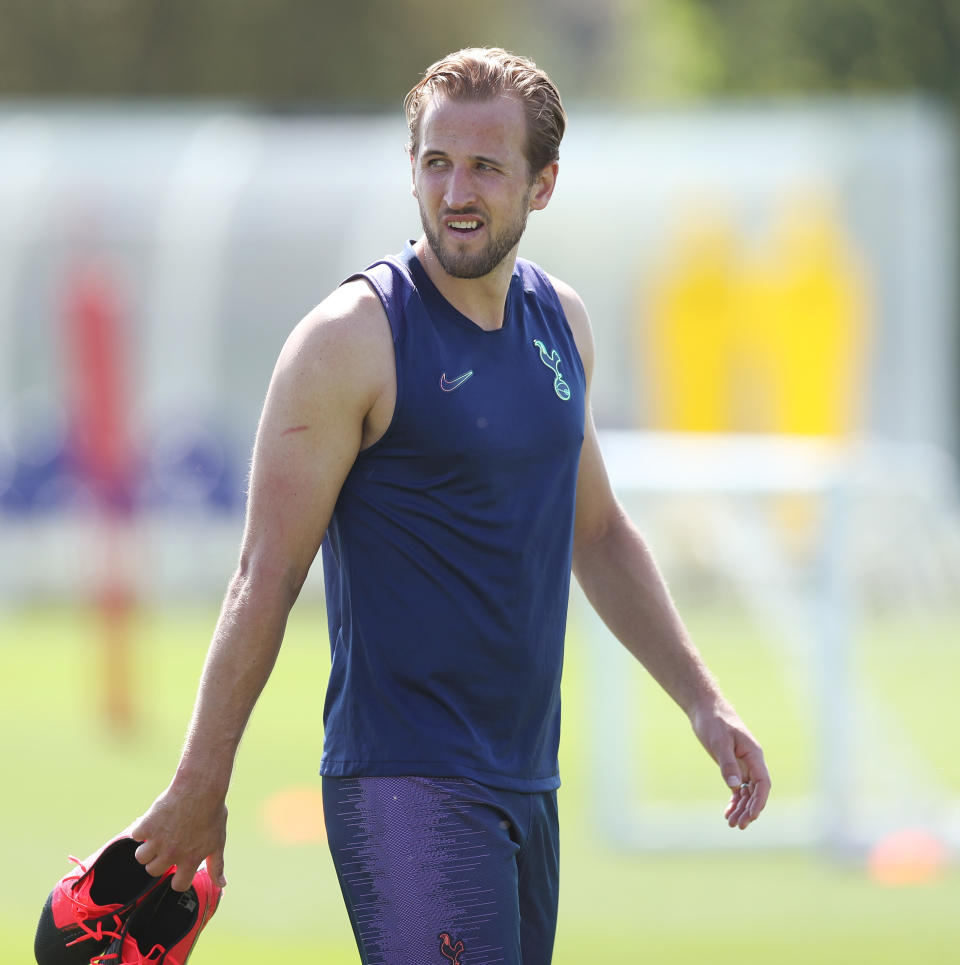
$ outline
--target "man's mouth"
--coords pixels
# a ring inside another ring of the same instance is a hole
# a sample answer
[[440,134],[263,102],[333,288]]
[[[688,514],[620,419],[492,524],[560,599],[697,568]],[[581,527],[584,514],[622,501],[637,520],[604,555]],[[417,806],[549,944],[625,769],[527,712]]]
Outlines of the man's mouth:
[[445,222],[447,228],[459,234],[469,234],[478,230],[483,226],[482,220],[471,218],[459,218],[461,219],[449,220]]

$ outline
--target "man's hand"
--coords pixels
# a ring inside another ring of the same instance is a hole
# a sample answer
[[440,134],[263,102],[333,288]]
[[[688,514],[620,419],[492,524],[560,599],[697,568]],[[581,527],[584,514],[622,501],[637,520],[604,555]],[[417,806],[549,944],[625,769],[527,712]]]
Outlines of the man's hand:
[[744,829],[759,816],[767,801],[772,786],[761,747],[729,704],[722,702],[696,712],[690,718],[696,735],[707,751],[719,766],[725,782],[733,791],[725,812],[725,817],[730,827]]
[[134,839],[141,842],[135,853],[137,859],[151,875],[160,876],[174,864],[177,869],[172,880],[173,890],[185,891],[190,887],[198,867],[205,858],[210,878],[220,887],[225,887],[224,867],[227,809],[222,796],[175,789],[171,786],[159,796],[147,812],[132,825],[129,832]]

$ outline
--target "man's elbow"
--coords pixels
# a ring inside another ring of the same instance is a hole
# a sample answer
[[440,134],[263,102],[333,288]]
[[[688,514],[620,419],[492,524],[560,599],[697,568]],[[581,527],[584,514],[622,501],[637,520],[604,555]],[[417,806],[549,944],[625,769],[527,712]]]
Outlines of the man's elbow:
[[574,533],[573,562],[575,573],[592,559],[605,554],[607,548],[613,546],[619,538],[632,527],[628,516],[619,503],[615,502],[607,512],[587,520],[579,520]]
[[281,559],[265,553],[242,552],[237,569],[230,583],[227,596],[237,603],[255,602],[259,606],[277,606],[289,611],[296,602],[307,576],[308,567],[296,565],[290,559]]

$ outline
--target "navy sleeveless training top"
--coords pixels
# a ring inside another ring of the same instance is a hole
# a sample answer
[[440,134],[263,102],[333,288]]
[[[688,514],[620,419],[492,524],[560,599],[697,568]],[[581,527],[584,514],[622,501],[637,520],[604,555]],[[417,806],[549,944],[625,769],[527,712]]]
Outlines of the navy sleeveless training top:
[[382,300],[393,334],[398,388],[393,419],[383,438],[359,454],[342,488],[322,546],[332,663],[324,710],[324,750],[320,772],[327,776],[408,775],[467,777],[496,787],[527,792],[559,787],[560,682],[571,567],[576,482],[584,427],[585,378],[578,350],[554,288],[539,267],[519,258],[510,284],[502,329],[485,332],[442,298],[408,245],[400,255],[377,262],[361,274]]

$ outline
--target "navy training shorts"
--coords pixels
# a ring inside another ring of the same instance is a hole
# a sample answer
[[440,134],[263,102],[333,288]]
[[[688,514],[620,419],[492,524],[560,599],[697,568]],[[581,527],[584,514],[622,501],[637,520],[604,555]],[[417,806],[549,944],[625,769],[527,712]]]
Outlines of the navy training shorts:
[[328,842],[363,965],[550,965],[555,937],[559,889],[559,833],[556,791],[528,793],[494,789],[464,778],[395,777],[321,778]]

